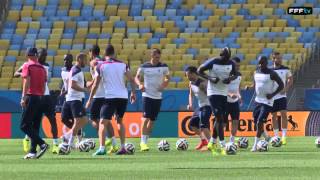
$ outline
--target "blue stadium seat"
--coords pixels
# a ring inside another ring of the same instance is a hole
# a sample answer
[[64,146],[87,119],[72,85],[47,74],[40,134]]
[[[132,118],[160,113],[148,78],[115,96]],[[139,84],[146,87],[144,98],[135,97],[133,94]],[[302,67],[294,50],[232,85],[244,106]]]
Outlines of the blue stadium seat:
[[140,32],[142,34],[151,32],[150,28],[140,28],[139,30],[139,34]]
[[73,39],[74,38],[74,34],[72,33],[64,33],[62,36],[63,39]]
[[165,11],[165,15],[170,17],[171,16],[176,16],[176,9],[168,9]]
[[265,34],[265,32],[255,32],[254,34],[255,38],[260,38],[258,39],[264,38]]
[[229,35],[229,37],[233,38],[237,38],[240,37],[240,33],[238,32],[231,32]]
[[287,22],[288,27],[296,27],[300,26],[300,22],[298,20],[294,19],[288,19]]
[[60,49],[66,50],[70,50],[71,49],[71,45],[67,44],[60,44]]
[[183,80],[182,79],[181,77],[174,76],[172,77],[171,77],[170,81],[172,82],[176,82],[177,83]]
[[83,44],[73,44],[72,47],[72,49],[83,50]]
[[127,33],[138,33],[138,28],[127,28]]
[[145,17],[144,19],[144,16],[134,16],[134,21],[144,21]]
[[169,17],[167,16],[159,16],[157,17],[158,21],[164,22],[169,20]]
[[152,44],[159,44],[160,43],[160,39],[158,38],[150,38],[147,42],[149,48],[150,48]]
[[117,28],[125,28],[126,26],[126,22],[124,21],[117,21],[114,23],[114,27]]
[[196,32],[201,33],[208,33],[209,32],[208,28],[197,28]]
[[57,54],[55,50],[52,50],[48,49],[47,52],[48,56],[56,56]]
[[173,43],[177,44],[178,47],[181,43],[182,44],[186,43],[186,40],[183,38],[175,38],[174,40],[173,38]]
[[22,5],[23,4],[23,0],[11,0],[11,5]]
[[184,32],[187,33],[195,33],[197,30],[197,28],[185,28]]
[[218,43],[213,45],[217,48],[223,48],[227,46],[229,44],[223,43]]
[[277,15],[282,16],[280,15],[285,15],[286,13],[286,11],[285,10],[281,8],[278,8],[274,10],[274,14]]
[[24,5],[31,6],[33,6],[35,4],[35,0],[25,0],[24,3]]
[[235,48],[236,49],[241,48],[240,44],[235,43],[231,43],[227,45],[231,48]]
[[78,28],[87,28],[89,25],[88,21],[79,21],[77,24]]
[[227,16],[229,15],[225,16],[221,16],[220,19],[220,20],[227,21],[232,19],[232,16]]
[[108,4],[113,5],[119,5],[120,4],[120,0],[108,0]]
[[286,60],[292,60],[293,58],[293,54],[283,54],[283,59]]
[[156,9],[153,11],[153,15],[159,17],[160,16],[164,16],[164,10],[162,9]]
[[26,39],[31,39],[36,40],[37,38],[37,34],[26,34]]
[[182,21],[183,20],[183,16],[171,16],[173,17],[169,17],[168,16],[169,20],[174,21]]
[[87,39],[97,39],[99,37],[98,34],[94,33],[88,33],[87,35]]
[[197,20],[192,20],[194,21],[188,21],[187,23],[189,28],[198,28],[200,24],[201,23]]
[[131,4],[131,0],[120,0],[120,5],[126,5],[127,6]]
[[225,38],[224,41],[224,43],[226,43],[230,44],[235,42],[237,40],[234,38]]
[[198,55],[198,52],[199,50],[195,48],[188,48],[187,50],[187,54],[192,54],[193,56],[194,57]]
[[21,17],[21,21],[26,22],[32,22],[32,17]]
[[101,39],[110,39],[111,38],[111,34],[107,33],[101,33],[99,37]]
[[248,9],[244,8],[240,8],[242,9],[238,9],[237,14],[238,15],[244,15],[242,16],[249,15],[250,14]]
[[273,51],[273,49],[271,48],[263,48],[262,51],[263,54],[269,54],[270,55]]
[[197,16],[196,19],[200,21],[200,22],[204,20],[208,20],[209,16],[205,15],[201,15],[203,16]]
[[16,57],[14,56],[7,56],[3,59],[7,62],[15,62],[16,61]]
[[153,9],[155,2],[154,0],[144,0],[143,7],[143,9]]
[[8,21],[4,23],[4,28],[9,29],[15,29],[16,27],[16,22],[12,21]]
[[211,44],[215,44],[222,43],[222,39],[220,38],[212,38],[211,40]]
[[12,38],[13,34],[7,34],[3,33],[2,35],[1,33],[1,39],[6,39],[10,40]]
[[185,29],[187,25],[185,21],[177,21],[176,23],[176,27],[178,27],[180,31],[180,32],[184,30]]
[[21,47],[21,44],[18,44],[14,45],[10,45],[10,48],[8,49],[13,50],[20,51]]
[[189,14],[189,10],[184,8],[180,9],[178,9],[177,12],[177,16],[188,16]]

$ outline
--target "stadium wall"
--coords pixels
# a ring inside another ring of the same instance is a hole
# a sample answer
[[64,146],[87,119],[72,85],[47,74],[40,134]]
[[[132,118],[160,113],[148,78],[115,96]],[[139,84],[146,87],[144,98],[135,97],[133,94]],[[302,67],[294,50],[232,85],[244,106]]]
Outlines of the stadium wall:
[[[161,112],[157,120],[152,137],[187,137],[194,136],[194,132],[191,131],[188,125],[192,112]],[[287,116],[295,123],[289,123],[288,132],[288,136],[306,136],[319,134],[319,131],[315,132],[309,129],[320,129],[320,124],[319,112],[301,111],[290,111]],[[25,136],[20,129],[20,119],[21,113],[0,113],[0,138],[21,138]],[[124,115],[124,120],[126,128],[126,137],[139,137],[141,130],[141,122],[142,112],[129,112]],[[253,136],[255,131],[252,115],[252,112],[241,112],[240,117],[239,136]],[[41,130],[41,136],[51,138],[50,126],[49,121],[44,117]],[[84,129],[86,137],[97,137],[96,129],[94,129],[88,124]],[[59,135],[60,136],[62,132],[61,114],[57,112],[57,120]],[[270,115],[266,124],[266,131],[272,131],[271,119]],[[229,123],[226,128],[226,136],[230,134],[230,127]],[[116,126],[115,121],[113,121],[114,128]],[[319,127],[313,127],[318,125]]]
[[316,89],[306,89],[305,92],[304,106],[306,110],[319,111],[320,109],[320,89],[318,88]]

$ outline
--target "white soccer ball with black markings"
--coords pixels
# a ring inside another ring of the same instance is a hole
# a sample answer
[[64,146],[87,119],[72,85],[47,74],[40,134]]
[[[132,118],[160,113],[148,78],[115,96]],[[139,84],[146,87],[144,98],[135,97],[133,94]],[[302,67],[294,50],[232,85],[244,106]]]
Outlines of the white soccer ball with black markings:
[[225,149],[227,154],[230,155],[235,155],[237,152],[237,145],[234,143],[230,142],[226,144]]
[[257,145],[257,150],[261,152],[265,152],[269,150],[269,146],[268,142],[264,140],[260,140]]
[[274,147],[280,147],[282,145],[280,137],[272,137],[271,141],[271,145]]
[[96,143],[93,139],[87,139],[84,141],[88,143],[91,150],[95,149]]
[[129,154],[134,154],[135,152],[135,148],[134,144],[130,143],[126,143],[125,145],[125,149],[128,155]]
[[315,140],[315,144],[317,148],[320,148],[320,137],[319,137]]
[[158,150],[161,151],[169,151],[170,149],[170,145],[167,140],[161,140],[158,144]]
[[249,141],[247,137],[241,137],[240,139],[239,137],[238,143],[238,147],[241,148],[245,149],[248,148],[249,144]]
[[78,147],[81,153],[82,152],[89,152],[90,150],[90,144],[86,141],[81,141],[78,145]]
[[66,143],[61,143],[61,145],[60,143],[58,147],[59,149],[59,155],[68,155],[70,152],[70,148],[68,144]]
[[188,149],[188,145],[189,145],[186,139],[182,138],[183,139],[179,139],[176,143],[176,149],[180,151],[186,151]]

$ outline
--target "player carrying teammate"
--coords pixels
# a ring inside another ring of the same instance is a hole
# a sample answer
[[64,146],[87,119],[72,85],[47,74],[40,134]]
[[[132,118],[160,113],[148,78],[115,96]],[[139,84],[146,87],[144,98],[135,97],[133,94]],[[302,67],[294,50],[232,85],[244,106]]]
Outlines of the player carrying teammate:
[[68,84],[68,88],[66,96],[66,101],[64,104],[62,111],[62,119],[68,120],[72,119],[74,120],[73,125],[69,132],[65,135],[65,138],[68,139],[68,143],[69,147],[70,148],[74,147],[74,138],[77,134],[80,129],[86,125],[87,121],[86,114],[85,110],[83,106],[83,99],[85,96],[85,92],[89,91],[85,87],[85,82],[84,75],[81,69],[81,68],[86,67],[85,66],[87,62],[87,58],[86,54],[82,53],[81,53],[77,55],[76,60],[76,64],[72,67],[70,73],[69,71]]
[[[258,67],[254,74],[254,83],[256,95],[255,101],[256,103],[256,107],[254,108],[253,115],[254,120],[256,128],[257,128],[257,133],[255,139],[254,144],[251,150],[253,152],[257,151],[257,144],[261,136],[264,131],[264,124],[269,114],[272,110],[272,109],[274,102],[274,96],[283,90],[284,85],[281,79],[277,74],[277,73],[272,70],[268,68],[268,61],[267,57],[263,56],[259,57],[259,62]],[[274,91],[275,81],[278,85],[276,91],[275,89]]]
[[209,122],[212,112],[209,101],[207,95],[207,86],[208,82],[198,77],[197,72],[197,68],[193,66],[189,66],[185,71],[186,71],[186,75],[189,81],[189,99],[188,110],[193,110],[193,94],[198,100],[198,108],[195,110],[190,122],[190,128],[200,137],[201,141],[197,146],[195,149],[200,150],[207,145],[210,138],[211,137],[209,127],[210,129],[210,122]]
[[239,72],[240,70],[240,59],[237,57],[233,57],[232,60],[235,64],[236,72],[236,79],[230,82],[229,86],[228,84],[227,108],[226,112],[226,116],[225,120],[227,121],[226,123],[228,123],[228,118],[230,114],[230,116],[232,121],[231,133],[230,138],[230,142],[234,143],[236,134],[238,129],[239,124],[240,112],[240,105],[242,102],[241,96],[240,93],[241,73]]
[[112,45],[108,45],[106,49],[105,56],[105,62],[98,65],[96,69],[97,75],[90,94],[89,99],[86,105],[86,108],[89,108],[92,102],[93,96],[95,95],[100,83],[103,85],[105,92],[105,100],[103,105],[101,109],[100,118],[101,118],[99,126],[99,137],[100,147],[93,155],[106,155],[105,144],[105,132],[108,126],[112,127],[111,123],[112,117],[114,114],[119,128],[119,132],[121,144],[121,149],[116,153],[119,155],[126,154],[125,145],[125,127],[123,121],[123,117],[125,113],[127,105],[128,99],[128,91],[125,84],[125,76],[130,82],[132,88],[130,98],[131,103],[134,103],[136,99],[135,88],[135,84],[128,67],[125,63],[114,58],[115,54],[114,48]]
[[274,132],[274,134],[277,138],[279,135],[279,127],[277,115],[278,113],[276,112],[280,112],[281,116],[282,132],[282,137],[281,141],[285,146],[286,142],[286,136],[288,124],[287,113],[287,100],[286,93],[292,85],[293,81],[292,73],[288,67],[282,65],[282,58],[279,52],[274,52],[272,55],[273,62],[274,68],[273,70],[276,72],[283,82],[284,84],[284,89],[278,94],[274,97],[274,102],[272,112],[272,120]]
[[[141,151],[149,151],[149,148],[147,144],[149,136],[150,136],[156,119],[160,110],[161,106],[162,96],[162,91],[168,86],[170,78],[168,66],[160,61],[161,53],[159,49],[152,49],[151,54],[151,58],[150,62],[147,62],[141,65],[136,74],[135,81],[139,87],[142,92],[143,102],[143,121],[142,126],[141,141],[140,145]],[[145,80],[142,83],[142,77]]]
[[[223,147],[225,146],[224,133],[224,126],[227,102],[228,88],[228,84],[236,78],[236,73],[235,66],[234,62],[230,60],[231,52],[229,48],[225,46],[220,53],[220,57],[216,57],[208,60],[198,68],[198,73],[203,77],[209,80],[208,84],[207,93],[212,110],[215,116],[216,122],[215,120],[214,127],[213,136],[210,140],[210,146],[208,147],[212,152],[213,155],[218,155],[218,151],[220,151],[221,155],[225,155],[225,151]],[[221,147],[217,148],[217,143],[216,139],[218,135],[219,137]],[[209,69],[209,75],[203,73]]]
[[[90,118],[92,126],[97,129],[98,133],[99,131],[100,112],[105,100],[105,91],[102,83],[100,83],[97,89],[96,93],[93,97],[92,105],[91,106],[89,112],[90,110]],[[96,68],[96,67],[106,61],[105,60],[105,59],[100,57],[100,49],[98,45],[94,45],[89,51],[89,55],[91,60],[90,63],[90,71],[93,81],[87,83],[88,88],[92,87],[97,75]],[[120,148],[116,146],[117,144],[116,137],[115,139],[113,128],[111,123],[110,123],[107,128],[107,135],[108,139],[105,144],[107,148],[108,147],[111,146],[108,152],[109,154],[117,152]]]
[[[23,78],[22,94],[21,101],[21,105],[23,110],[20,127],[22,131],[30,137],[31,141],[31,147],[29,153],[23,159],[32,159],[39,158],[49,149],[49,145],[39,136],[39,133],[42,116],[41,108],[42,100],[45,90],[45,84],[47,80],[47,74],[43,66],[38,63],[37,50],[36,48],[28,48],[26,55],[28,57],[28,61],[23,65],[21,77]],[[37,146],[40,146],[40,150],[37,154]]]

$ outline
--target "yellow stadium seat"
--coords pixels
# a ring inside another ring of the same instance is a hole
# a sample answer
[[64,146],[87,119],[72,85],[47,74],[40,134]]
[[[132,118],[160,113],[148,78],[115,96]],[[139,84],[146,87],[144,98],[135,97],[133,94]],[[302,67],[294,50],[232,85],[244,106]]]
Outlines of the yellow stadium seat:
[[273,27],[274,25],[274,20],[272,19],[265,19],[263,22],[263,27]]
[[171,89],[175,89],[176,87],[176,83],[174,82],[169,82],[168,87],[166,88]]
[[300,32],[292,32],[290,33],[292,37],[296,37],[299,38],[300,37],[302,33]]
[[227,9],[226,11],[226,15],[228,15],[233,16],[237,14],[237,9],[235,8],[230,8],[232,9]]
[[105,15],[110,16],[116,16],[117,14],[117,12],[118,6],[114,5],[108,5],[105,12]]
[[141,35],[141,38],[148,39],[149,39],[154,35],[151,33],[145,33]]
[[[247,38],[237,38],[237,43],[240,44],[246,43],[248,40]],[[244,35],[243,37],[245,37]]]
[[191,34],[189,33],[180,33],[179,37],[182,38],[190,38],[191,36]]
[[69,10],[69,16],[74,17],[80,16],[80,10]]
[[32,10],[32,19],[35,20],[36,20],[43,15],[43,11],[38,10],[34,10],[33,12]]
[[178,38],[179,36],[179,34],[177,33],[173,33],[169,32],[167,35],[167,38],[174,39],[174,38]]
[[313,19],[312,22],[312,26],[315,27],[320,27],[320,19]]
[[263,8],[262,12],[262,16],[263,15],[269,16],[273,14],[273,8]]
[[186,22],[191,21],[195,20],[195,16],[184,16],[184,21],[188,21]]
[[175,50],[177,48],[176,45],[177,44],[166,44],[165,47],[165,49],[170,49]]
[[303,27],[311,27],[312,25],[312,20],[310,19],[301,19],[300,22],[300,26]]
[[[235,20],[230,20],[226,22],[226,27],[236,27],[237,25],[237,21]],[[211,24],[210,28],[212,26]]]
[[162,24],[162,23],[158,21],[155,21],[151,22],[151,29],[156,32],[161,32],[166,33],[167,29],[165,28],[161,28]]
[[31,17],[32,13],[32,10],[23,10],[21,11],[20,12],[20,16],[23,17]]
[[186,49],[190,48],[191,46],[191,44],[187,43],[185,44],[181,44],[179,48]]
[[247,32],[251,32],[254,33],[258,31],[258,27],[247,27]]
[[152,16],[153,14],[153,10],[151,9],[143,9],[142,12],[142,16],[147,17],[148,16]]
[[261,21],[259,20],[251,20],[250,22],[250,26],[253,27],[260,27],[261,25]]
[[19,11],[14,10],[10,10],[6,19],[10,21],[18,21],[20,19],[20,15]]
[[294,32],[295,30],[295,28],[293,27],[284,27],[283,32]]

